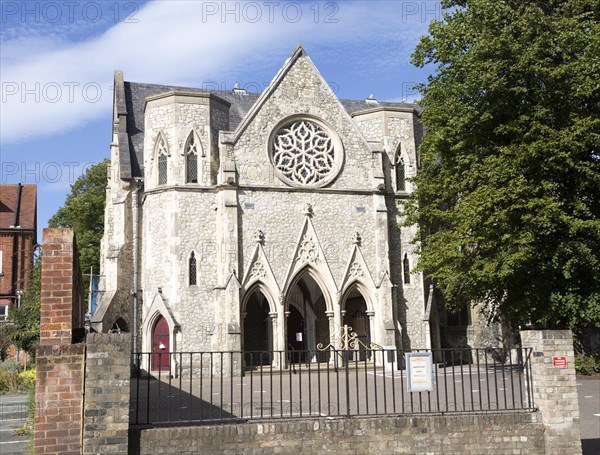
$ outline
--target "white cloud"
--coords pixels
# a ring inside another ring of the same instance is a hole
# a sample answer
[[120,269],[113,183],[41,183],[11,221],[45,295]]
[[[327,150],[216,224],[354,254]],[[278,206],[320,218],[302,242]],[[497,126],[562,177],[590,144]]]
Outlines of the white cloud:
[[1,75],[2,95],[0,118],[0,142],[7,143],[62,132],[86,123],[110,112],[112,101],[112,69],[123,69],[127,80],[187,85],[229,77],[235,69],[249,72],[266,61],[282,63],[282,57],[291,53],[297,43],[304,43],[310,51],[321,43],[336,47],[344,54],[356,52],[355,46],[368,50],[369,54],[361,56],[367,61],[379,62],[403,56],[406,60],[418,36],[426,31],[426,24],[416,16],[409,21],[401,2],[235,2],[159,1],[146,4],[134,17],[137,22],[120,22],[99,35],[80,42],[65,42],[55,30],[42,37],[35,33],[4,38]]

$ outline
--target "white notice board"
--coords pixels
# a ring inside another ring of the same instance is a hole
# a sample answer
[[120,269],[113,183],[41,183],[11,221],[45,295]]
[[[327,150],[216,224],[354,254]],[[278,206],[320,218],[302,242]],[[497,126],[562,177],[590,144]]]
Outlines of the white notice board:
[[411,352],[405,354],[407,370],[407,390],[410,392],[418,392],[433,391],[433,371],[432,352]]

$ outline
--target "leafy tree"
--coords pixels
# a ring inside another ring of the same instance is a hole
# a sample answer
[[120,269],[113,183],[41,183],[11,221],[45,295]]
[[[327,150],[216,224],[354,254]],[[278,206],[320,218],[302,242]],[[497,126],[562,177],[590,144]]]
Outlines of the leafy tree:
[[105,192],[107,181],[107,171],[110,161],[107,159],[93,165],[71,185],[71,192],[67,197],[65,204],[49,219],[49,227],[69,227],[75,230],[81,269],[84,276],[84,289],[90,283],[88,274],[91,266],[97,274],[100,264],[100,243],[104,228],[104,214]]
[[38,260],[33,268],[28,290],[22,295],[19,309],[12,305],[9,315],[10,322],[4,326],[4,334],[16,347],[25,351],[33,358],[38,344],[39,338],[40,306],[41,278],[41,260]]
[[422,228],[419,268],[437,282],[452,310],[474,302],[486,302],[493,315],[501,313],[514,320],[544,324],[549,327],[578,327],[600,323],[600,3],[596,0],[446,0],[443,20],[431,22],[428,36],[422,37],[411,58],[415,66],[436,65],[436,71],[421,88],[423,112],[422,118],[427,132],[421,145],[421,170],[414,179],[416,189],[405,209],[405,225],[416,223]]

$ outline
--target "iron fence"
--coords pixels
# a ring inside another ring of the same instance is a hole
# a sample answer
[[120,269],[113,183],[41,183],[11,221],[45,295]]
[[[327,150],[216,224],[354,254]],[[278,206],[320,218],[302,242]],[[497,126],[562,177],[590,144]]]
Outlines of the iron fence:
[[531,388],[530,349],[519,348],[502,351],[491,351],[487,349],[433,350],[432,391],[409,392],[407,371],[402,350],[370,349],[358,351],[333,349],[318,356],[310,351],[137,353],[131,389],[131,424],[136,425],[197,424],[237,422],[268,419],[416,414],[441,414],[531,411],[535,409]]

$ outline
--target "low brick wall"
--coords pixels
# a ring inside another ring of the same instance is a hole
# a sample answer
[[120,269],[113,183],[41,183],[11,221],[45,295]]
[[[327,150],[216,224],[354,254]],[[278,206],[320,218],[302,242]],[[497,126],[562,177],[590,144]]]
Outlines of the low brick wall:
[[[570,331],[548,331],[530,330],[532,331],[521,331],[522,346],[534,349],[531,356],[531,366],[533,381],[533,396],[535,404],[539,409],[546,430],[545,435],[546,454],[577,455],[582,453],[580,438],[579,411],[575,369],[574,364],[573,339]],[[565,356],[567,364],[566,368],[558,368],[553,363],[553,356]]]
[[84,358],[85,346],[82,344],[53,346],[41,345],[37,348],[36,367],[36,401],[34,435],[35,445],[34,454],[80,454],[82,431],[81,424],[83,396]]
[[87,336],[86,368],[85,375],[86,387],[83,420],[83,454],[120,453],[126,453],[128,442],[130,386],[130,352],[131,334],[96,333]]
[[130,454],[212,454],[235,455],[242,453],[255,454],[309,454],[316,453],[339,454],[395,453],[404,454],[424,453],[431,454],[467,454],[480,455],[486,453],[497,455],[544,454],[544,426],[537,421],[538,413],[467,415],[462,416],[396,417],[300,420],[215,426],[181,427],[135,430],[130,431]]

